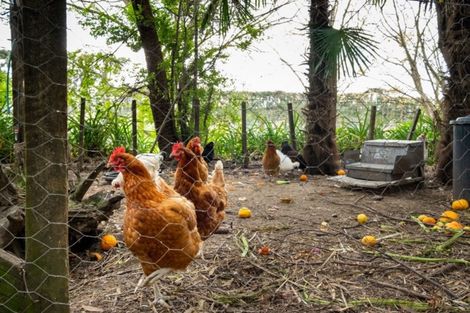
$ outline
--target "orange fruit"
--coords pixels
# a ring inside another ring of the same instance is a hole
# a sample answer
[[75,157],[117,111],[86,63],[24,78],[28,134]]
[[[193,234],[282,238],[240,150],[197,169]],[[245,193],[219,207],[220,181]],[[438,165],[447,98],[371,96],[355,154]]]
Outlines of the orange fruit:
[[243,207],[239,209],[239,213],[238,214],[240,218],[247,218],[251,217],[251,210],[245,207]]
[[425,224],[431,225],[435,225],[437,221],[436,220],[435,218],[431,217],[426,217],[421,221]]
[[258,253],[261,255],[269,255],[271,252],[270,248],[267,246],[263,246],[258,249]]
[[422,222],[424,218],[428,217],[425,215],[419,215],[418,217],[418,221],[419,220]]
[[451,220],[454,221],[459,219],[460,217],[461,216],[457,213],[453,211],[444,211],[441,216],[442,218],[446,218]]
[[367,215],[363,214],[360,214],[357,216],[357,220],[359,224],[365,224],[368,220],[368,219]]
[[455,231],[463,229],[464,227],[463,225],[456,221],[454,221],[449,223],[448,223],[445,225],[446,229]]
[[115,236],[111,234],[107,234],[103,236],[101,240],[101,249],[106,251],[111,249],[115,247],[116,246],[118,241],[117,240]]
[[308,176],[304,174],[299,177],[300,181],[305,182],[308,180]]
[[345,170],[341,169],[340,169],[336,172],[338,173],[336,174],[341,176],[346,174]]
[[377,244],[377,240],[374,236],[368,235],[366,236],[365,236],[361,239],[361,243],[366,246],[371,247],[375,246]]
[[468,208],[469,208],[469,202],[465,199],[459,199],[452,202],[452,209],[455,210],[464,210]]

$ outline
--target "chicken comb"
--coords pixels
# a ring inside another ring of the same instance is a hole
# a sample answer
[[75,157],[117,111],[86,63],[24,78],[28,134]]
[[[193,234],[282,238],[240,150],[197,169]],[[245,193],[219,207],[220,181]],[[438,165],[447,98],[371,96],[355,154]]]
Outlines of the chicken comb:
[[179,149],[183,148],[184,146],[182,142],[179,141],[177,142],[174,144],[173,143],[172,150],[172,154],[176,153]]
[[123,153],[127,152],[125,151],[125,147],[123,146],[118,146],[120,147],[116,147],[113,151],[110,157],[110,160],[114,159],[115,155],[122,153]]

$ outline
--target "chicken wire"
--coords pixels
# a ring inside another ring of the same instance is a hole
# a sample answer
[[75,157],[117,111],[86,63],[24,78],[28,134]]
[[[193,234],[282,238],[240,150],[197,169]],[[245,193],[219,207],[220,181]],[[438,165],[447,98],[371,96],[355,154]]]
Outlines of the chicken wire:
[[[358,283],[368,280],[365,274],[355,281],[352,275],[329,277],[329,271],[338,271],[337,265],[353,267],[351,272],[371,271],[372,276],[383,271],[392,272],[401,266],[429,273],[424,277],[396,275],[393,284],[408,279],[418,295],[409,292],[408,296],[424,300],[425,308],[468,309],[468,295],[459,289],[469,281],[454,284],[441,277],[433,280],[436,268],[416,267],[411,263],[401,264],[386,252],[386,244],[373,257],[358,248],[354,225],[335,229],[340,223],[317,220],[311,209],[321,209],[317,203],[338,209],[343,215],[348,213],[340,207],[356,208],[367,211],[382,223],[394,218],[408,224],[403,232],[417,232],[408,216],[407,207],[393,218],[387,205],[404,205],[394,197],[392,203],[382,204],[363,200],[366,196],[379,201],[390,191],[401,195],[417,209],[436,185],[433,181],[433,167],[426,167],[427,182],[409,187],[389,187],[374,191],[366,189],[363,194],[342,190],[333,192],[346,200],[340,201],[328,196],[335,184],[314,176],[317,187],[299,183],[300,195],[291,189],[289,193],[272,183],[260,178],[262,173],[260,161],[265,148],[258,146],[249,151],[250,167],[242,170],[240,160],[224,160],[229,181],[229,214],[223,226],[223,234],[217,234],[206,242],[205,259],[195,259],[183,276],[173,275],[163,281],[165,291],[178,295],[172,304],[177,311],[249,311],[252,304],[254,311],[272,310],[281,312],[289,304],[294,311],[303,312],[316,308],[335,310],[353,305],[354,293],[341,285],[345,281]],[[73,189],[98,167],[100,161],[107,161],[109,154],[76,146],[68,147],[62,133],[48,127],[55,120],[62,120],[66,110],[55,109],[44,112],[33,112],[33,122],[13,119],[15,127],[4,144],[15,145],[15,155],[1,156],[2,171],[8,179],[0,188],[2,199],[2,250],[2,258],[10,262],[2,264],[0,279],[8,295],[0,305],[0,312],[16,312],[9,306],[18,299],[40,299],[42,312],[56,312],[70,308],[75,312],[151,312],[153,308],[146,299],[152,296],[148,290],[131,293],[141,274],[140,266],[122,242],[123,207],[114,209],[113,215],[96,210],[98,225],[96,233],[83,233],[67,222],[81,218],[84,212],[68,203],[68,221],[58,212],[49,212],[44,208],[68,197]],[[302,116],[309,97],[299,97],[292,101],[288,99],[245,97],[248,133],[263,130],[267,121],[283,129],[280,138],[290,141],[288,130],[287,102],[293,102],[296,119],[297,150],[306,145],[320,145],[326,138],[308,134],[308,124],[314,125],[331,118],[332,113],[319,111],[309,122]],[[55,21],[48,9],[52,7],[52,0],[39,5],[26,1],[20,5],[19,14],[29,9],[35,17],[42,16],[51,29],[36,38],[23,36],[21,42],[31,40],[41,44],[40,50],[57,53],[53,47],[47,46],[47,36],[66,26]],[[43,93],[64,83],[51,74],[42,81],[40,92],[14,90],[13,104],[22,95],[27,109],[29,101],[37,100],[46,105]],[[97,200],[109,200],[118,194],[100,173],[86,196],[95,195]],[[66,266],[67,274],[57,274],[56,263],[42,264],[37,269],[38,277],[28,276],[28,270],[34,272],[35,262],[50,253],[62,253],[54,257]],[[258,222],[244,224],[236,215],[237,208],[249,205],[260,206]],[[32,211],[45,227],[28,234],[20,226],[24,219],[24,208]],[[52,294],[41,294],[39,290],[51,279],[67,280],[67,285],[53,291],[62,293],[57,301]],[[23,143],[20,124],[36,128],[41,135],[34,144]],[[100,241],[104,233],[114,233],[119,239],[118,247],[109,251],[101,251]],[[83,236],[83,242],[69,242],[53,227],[66,228]],[[28,241],[43,248],[44,252],[24,262],[25,246]],[[445,208],[449,199],[448,189],[429,197],[441,208]],[[167,182],[172,182],[174,165],[166,164],[159,176]],[[319,167],[330,158],[338,158],[338,168],[342,167],[340,151],[334,156],[321,150],[319,155],[328,156],[311,167]],[[454,252],[455,259],[468,266],[468,253],[463,249]],[[295,199],[289,208],[269,199],[279,197]],[[289,173],[278,178],[295,184],[300,172]],[[265,260],[257,248],[270,245],[270,256]],[[46,64],[24,64],[18,66],[41,71]],[[34,235],[47,231],[48,242],[37,241]],[[333,114],[338,121],[350,116],[340,110]],[[448,275],[452,279],[466,273],[464,269]],[[425,231],[420,238],[431,242],[434,238]],[[84,155],[83,168],[78,169],[78,157]],[[410,247],[401,242],[399,252],[404,253]],[[361,297],[371,305],[381,305],[373,299]],[[402,119],[411,119],[414,110],[408,110]],[[63,148],[60,156],[53,153],[58,146]],[[19,277],[20,281],[10,281],[9,274]],[[468,135],[464,135],[459,144],[467,143]],[[88,210],[101,205],[92,201]],[[120,111],[121,117],[129,116],[129,111]],[[94,253],[99,253],[104,257],[100,262]],[[366,285],[366,292],[372,292],[373,287]],[[459,181],[467,172],[463,171],[458,176]],[[303,238],[295,237],[298,233],[306,234]],[[268,131],[262,140],[271,138]],[[68,171],[68,182],[64,172],[65,166]],[[256,200],[256,194],[267,197]],[[69,304],[67,286],[72,298]],[[299,203],[307,200],[312,203],[306,205]],[[355,289],[357,284],[350,284],[348,288]],[[315,234],[310,242],[307,234]],[[30,166],[31,158],[38,160]],[[33,301],[29,307],[38,308]],[[241,129],[238,133],[241,147]],[[285,213],[287,220],[279,219]],[[88,247],[81,251],[80,244]]]

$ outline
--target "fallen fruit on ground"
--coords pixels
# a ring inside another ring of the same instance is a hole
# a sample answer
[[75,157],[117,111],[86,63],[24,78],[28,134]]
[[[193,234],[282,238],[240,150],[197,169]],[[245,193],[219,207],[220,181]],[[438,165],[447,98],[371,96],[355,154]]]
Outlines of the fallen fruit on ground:
[[430,225],[435,225],[436,223],[436,219],[432,217],[426,217],[421,221],[425,224]]
[[360,213],[357,217],[357,220],[359,224],[365,224],[368,220],[368,219],[367,215],[361,213],[361,215]]
[[341,176],[346,174],[346,172],[342,169],[341,169],[337,171],[337,175],[340,175]]
[[99,261],[103,259],[103,257],[100,253],[96,252],[90,252],[89,255],[93,260]]
[[457,210],[463,210],[468,209],[469,205],[469,202],[465,199],[459,199],[452,202],[452,209]]
[[375,246],[377,244],[377,240],[374,236],[370,235],[366,235],[368,236],[364,236],[361,240],[361,243],[366,246],[371,247]]
[[258,249],[258,253],[261,255],[269,255],[271,252],[270,248],[267,246],[263,246]]
[[441,216],[441,217],[450,219],[452,221],[458,220],[460,217],[461,216],[457,213],[453,211],[444,211]]
[[305,182],[308,180],[308,176],[304,174],[299,177],[300,181]]
[[464,228],[464,226],[458,222],[457,221],[453,221],[453,222],[448,223],[445,225],[446,229],[451,230],[460,230]]
[[426,219],[427,215],[419,215],[418,218],[419,221],[420,219],[421,223],[424,219],[425,217]]
[[239,209],[239,214],[238,214],[240,218],[247,218],[251,217],[251,210],[245,207],[243,207]]
[[114,248],[117,244],[117,240],[115,236],[111,234],[107,234],[102,237],[100,247],[101,245],[101,249],[106,251],[111,249]]

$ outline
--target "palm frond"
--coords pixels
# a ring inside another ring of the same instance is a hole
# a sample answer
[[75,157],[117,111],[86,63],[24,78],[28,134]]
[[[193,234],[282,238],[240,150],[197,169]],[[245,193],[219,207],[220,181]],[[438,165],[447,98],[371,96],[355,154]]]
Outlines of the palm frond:
[[253,18],[252,11],[257,8],[267,5],[268,1],[266,0],[210,0],[208,4],[202,20],[202,30],[218,16],[219,29],[224,33],[229,29],[233,20],[244,24],[248,22]]
[[377,43],[369,33],[360,28],[342,28],[338,29],[327,27],[314,29],[311,34],[312,46],[313,52],[318,55],[317,64],[312,64],[315,73],[319,73],[320,70],[324,69],[327,76],[337,73],[339,78],[340,75],[355,76],[366,71],[377,53]]

